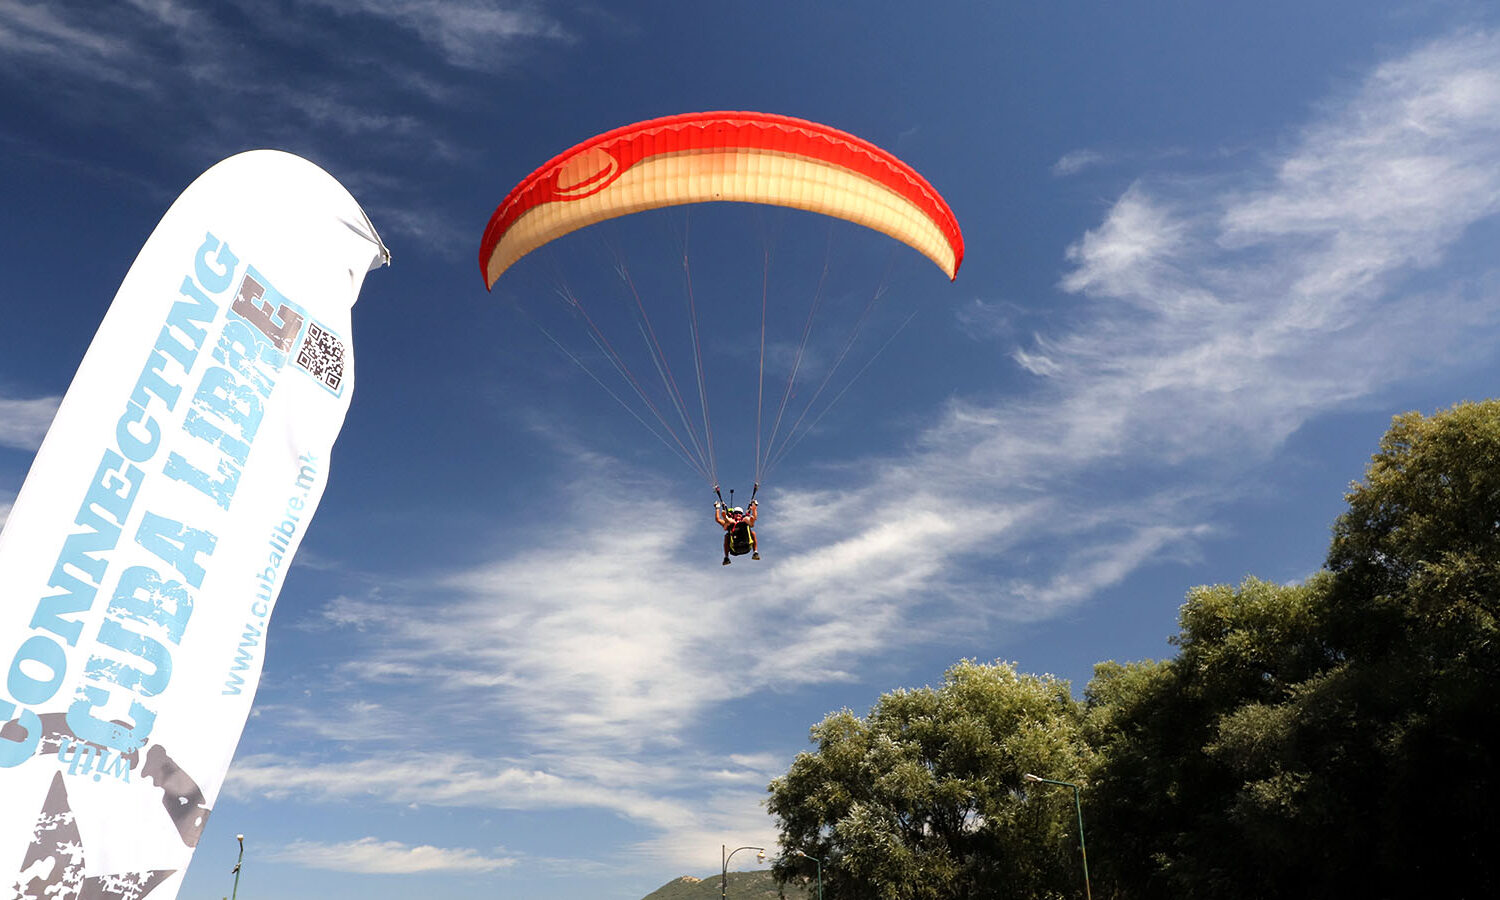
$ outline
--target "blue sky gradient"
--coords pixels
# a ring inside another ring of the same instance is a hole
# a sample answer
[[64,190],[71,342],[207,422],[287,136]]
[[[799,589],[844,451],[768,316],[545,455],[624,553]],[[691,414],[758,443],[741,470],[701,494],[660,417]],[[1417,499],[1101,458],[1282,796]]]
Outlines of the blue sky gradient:
[[[0,1],[0,461],[1,521],[95,327],[144,239],[178,192],[218,159],[256,146],[291,150],[325,167],[362,202],[395,258],[368,278],[354,314],[357,387],[322,505],[279,601],[258,701],[182,895],[227,895],[237,831],[248,835],[242,891],[273,896],[637,898],[679,874],[710,875],[718,846],[774,842],[763,793],[829,710],[866,710],[883,690],[934,683],[957,658],[1004,659],[1084,685],[1095,662],[1167,656],[1181,598],[1193,584],[1304,578],[1321,565],[1332,521],[1393,414],[1493,396],[1500,315],[1500,13],[1470,2],[1135,4],[630,4],[324,0],[120,3],[105,22],[94,3]],[[649,117],[708,109],[759,109],[822,121],[892,149],[945,194],[964,228],[968,257],[953,285],[920,256],[873,233],[793,212],[726,206],[644,215],[589,229],[528,257],[486,294],[475,258],[484,223],[512,185],[553,154],[600,131]],[[849,387],[772,471],[761,492],[764,560],[721,567],[708,486],[548,341],[533,320],[606,375],[586,333],[555,294],[571,289],[623,346],[640,344],[613,269],[618,255],[641,285],[679,381],[693,372],[681,280],[685,244],[699,304],[719,479],[743,500],[753,480],[761,277],[770,285],[765,392],[779,397],[824,268],[829,274],[794,389],[804,399],[824,380],[866,302],[880,296],[826,397]]]

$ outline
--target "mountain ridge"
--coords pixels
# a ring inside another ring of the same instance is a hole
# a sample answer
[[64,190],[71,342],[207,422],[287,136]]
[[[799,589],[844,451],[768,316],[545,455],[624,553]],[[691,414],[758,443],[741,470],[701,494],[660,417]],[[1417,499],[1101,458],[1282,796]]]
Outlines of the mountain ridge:
[[[730,872],[728,878],[726,900],[780,900],[783,896],[788,900],[817,900],[817,886],[815,880],[802,887],[793,882],[781,887],[777,885],[769,870],[743,872]],[[721,896],[721,875],[715,874],[701,878],[685,875],[672,880],[645,896],[642,900],[718,900]]]

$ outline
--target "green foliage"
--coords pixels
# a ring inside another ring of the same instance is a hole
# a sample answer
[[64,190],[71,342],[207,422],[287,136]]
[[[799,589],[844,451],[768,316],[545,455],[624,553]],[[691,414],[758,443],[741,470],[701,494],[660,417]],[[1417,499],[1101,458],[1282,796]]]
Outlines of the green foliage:
[[[817,752],[803,753],[771,788],[770,811],[781,820],[783,846],[827,859],[828,898],[1056,898],[1078,895],[1077,837],[1069,791],[1020,793],[1025,771],[1082,784],[1095,897],[1155,898],[1488,898],[1500,895],[1488,858],[1499,840],[1496,729],[1490,722],[1500,689],[1500,401],[1397,417],[1335,526],[1326,569],[1297,586],[1247,579],[1237,586],[1200,586],[1187,593],[1172,660],[1098,664],[1080,706],[1057,679],[1018,675],[1011,666],[959,663],[940,688],[887,693],[865,719],[843,710],[812,729]],[[784,879],[812,867],[785,855],[774,871]]]
[[[1327,579],[1317,578],[1302,586],[1280,586],[1249,578],[1237,588],[1222,586],[1194,588],[1181,611],[1182,630],[1174,639],[1180,654],[1170,662],[1098,665],[1086,692],[1089,740],[1098,752],[1089,799],[1101,886],[1144,897],[1217,896],[1264,895],[1275,890],[1275,870],[1245,844],[1258,803],[1273,806],[1286,800],[1296,778],[1287,779],[1282,754],[1285,723],[1277,710],[1301,680],[1327,663],[1328,656],[1311,627]],[[1256,838],[1275,837],[1274,828]]]
[[1500,609],[1500,401],[1462,405],[1430,419],[1413,412],[1396,418],[1368,469],[1365,483],[1353,485],[1346,497],[1351,508],[1336,523],[1327,566],[1341,579],[1333,610],[1346,653],[1402,651],[1412,662],[1429,663],[1445,671],[1477,668],[1485,678],[1497,674],[1496,614]]
[[1482,862],[1495,839],[1495,741],[1486,715],[1497,700],[1495,614],[1500,585],[1500,403],[1466,404],[1432,417],[1397,416],[1365,476],[1348,494],[1349,510],[1336,523],[1326,571],[1299,586],[1279,586],[1249,579],[1238,587],[1196,588],[1183,606],[1175,660],[1136,666],[1101,665],[1088,689],[1089,738],[1098,751],[1091,802],[1104,883],[1136,897],[1290,898],[1331,895],[1488,897],[1500,886]]
[[787,774],[771,783],[768,809],[780,819],[783,853],[774,870],[781,879],[811,873],[813,864],[791,854],[795,849],[824,860],[825,897],[879,900],[937,900],[941,898],[1040,898],[1072,896],[1082,882],[1071,800],[1055,791],[1024,793],[1022,775],[1032,771],[1066,779],[1088,768],[1088,752],[1079,737],[1082,711],[1063,680],[1017,674],[1013,666],[962,661],[950,669],[939,689],[897,690],[883,696],[865,719],[845,710],[831,714],[811,730],[816,751],[799,754]]
[[1500,896],[1500,880],[1490,876],[1485,862],[1497,836],[1492,809],[1500,799],[1494,775],[1498,743],[1488,722],[1496,704],[1500,662],[1496,615],[1500,605],[1500,402],[1465,403],[1430,418],[1412,412],[1395,418],[1362,482],[1348,492],[1349,510],[1336,523],[1327,566],[1336,579],[1329,603],[1327,639],[1342,661],[1320,683],[1310,684],[1300,706],[1310,717],[1298,738],[1322,747],[1331,812],[1373,821],[1379,827],[1362,847],[1343,847],[1339,863],[1359,868],[1385,891],[1442,881],[1454,896]]

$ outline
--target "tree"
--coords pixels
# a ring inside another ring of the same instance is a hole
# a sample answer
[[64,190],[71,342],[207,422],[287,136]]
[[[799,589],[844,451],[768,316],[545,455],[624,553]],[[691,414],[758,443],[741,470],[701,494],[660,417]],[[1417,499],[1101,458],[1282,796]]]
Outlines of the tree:
[[[1089,801],[1094,822],[1095,868],[1104,887],[1132,897],[1278,897],[1282,879],[1296,880],[1282,840],[1289,804],[1295,805],[1297,778],[1272,748],[1278,744],[1279,711],[1301,682],[1328,664],[1313,623],[1325,585],[1323,578],[1298,586],[1281,586],[1251,578],[1238,586],[1195,587],[1181,610],[1177,657],[1166,662],[1100,663],[1086,691],[1087,738],[1096,751]],[[1276,810],[1270,823],[1257,813],[1261,804]]]
[[1344,652],[1381,654],[1402,647],[1416,660],[1430,661],[1437,673],[1493,677],[1500,657],[1500,644],[1496,644],[1496,616],[1500,609],[1500,400],[1476,404],[1467,402],[1428,419],[1415,412],[1396,417],[1366,473],[1365,483],[1353,485],[1346,497],[1351,507],[1336,523],[1327,567],[1339,577],[1332,608]]
[[1026,771],[1074,781],[1088,768],[1088,751],[1079,739],[1082,711],[1064,680],[1018,674],[1012,665],[962,661],[948,670],[941,687],[894,691],[883,695],[865,719],[846,709],[829,715],[810,731],[817,750],[799,754],[786,775],[771,782],[768,810],[779,819],[783,853],[773,870],[781,882],[811,874],[811,864],[792,854],[798,850],[824,861],[824,894],[830,899],[911,900],[1074,897],[1083,881],[1071,797],[1064,792],[1023,792]]
[[1177,657],[1163,664],[1101,665],[1088,689],[1088,735],[1097,752],[1091,799],[1105,882],[1135,897],[1290,898],[1353,895],[1375,898],[1439,895],[1476,898],[1500,895],[1500,883],[1487,866],[1497,835],[1496,740],[1489,716],[1500,698],[1500,651],[1495,617],[1500,601],[1500,402],[1461,405],[1428,418],[1414,413],[1397,417],[1335,527],[1326,570],[1302,585],[1278,586],[1250,579],[1237,588],[1196,588],[1183,607]]
[[1438,885],[1447,897],[1500,896],[1500,882],[1488,865],[1498,837],[1494,810],[1500,799],[1495,773],[1499,745],[1492,722],[1500,688],[1500,450],[1500,401],[1461,404],[1428,418],[1413,412],[1395,418],[1361,482],[1346,495],[1350,509],[1336,522],[1327,564],[1334,577],[1327,614],[1327,639],[1341,662],[1320,685],[1311,686],[1301,706],[1311,715],[1296,737],[1320,745],[1327,759],[1328,806],[1342,821],[1359,820],[1362,841],[1338,847],[1337,864],[1364,879],[1375,897],[1430,892]]
[[[1017,674],[1012,666],[959,663],[939,688],[887,693],[864,720],[845,709],[812,729],[817,752],[803,753],[770,788],[785,847],[827,860],[829,898],[975,898],[1077,896],[1079,866],[1067,792],[1021,799],[1021,775],[1027,771],[1084,784],[1096,894],[1102,897],[1288,900],[1339,896],[1481,898],[1500,896],[1500,882],[1488,862],[1500,836],[1497,729],[1490,722],[1500,691],[1500,401],[1461,405],[1427,418],[1413,412],[1396,418],[1334,527],[1326,568],[1300,584],[1278,585],[1256,579],[1191,589],[1181,611],[1176,656],[1163,662],[1099,663],[1080,706],[1062,681]],[[782,882],[804,873],[798,858],[784,855],[774,871]]]

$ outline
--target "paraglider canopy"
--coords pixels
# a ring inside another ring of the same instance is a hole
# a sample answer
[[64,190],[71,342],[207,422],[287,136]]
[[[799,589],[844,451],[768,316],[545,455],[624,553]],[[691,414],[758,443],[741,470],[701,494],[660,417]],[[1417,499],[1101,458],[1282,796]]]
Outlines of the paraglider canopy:
[[[777,114],[718,111],[667,116],[620,127],[585,140],[539,167],[513,188],[492,214],[481,241],[479,264],[490,290],[517,260],[553,240],[597,222],[664,207],[726,201],[800,209],[865,226],[917,249],[953,280],[965,254],[962,235],[951,208],[926,179],[896,156],[865,140],[818,123]],[[592,350],[576,354],[511,296],[517,311],[718,492],[717,465],[697,304],[685,233],[680,260],[698,403],[690,403],[679,386],[648,310],[621,254],[617,252],[615,269],[631,301],[626,304],[662,389],[655,399],[579,296],[564,282],[553,289],[567,315],[586,327]],[[766,250],[761,281],[761,319],[754,411],[755,486],[808,433],[914,315],[914,311],[814,416],[810,414],[848,354],[886,286],[875,287],[801,412],[787,415],[824,289],[828,265],[810,295],[808,312],[767,434],[762,427],[765,392],[770,253]],[[589,363],[601,359],[640,400],[639,409],[623,399]],[[754,490],[746,522],[755,517]]]
[[828,126],[787,116],[748,112],[702,112],[658,118],[618,128],[582,142],[546,163],[517,185],[494,212],[483,237],[479,260],[488,288],[518,259],[549,241],[590,224],[648,209],[699,202],[735,201],[787,206],[842,218],[880,231],[917,249],[954,279],[963,257],[963,238],[950,207],[925,179],[907,164],[871,143]]

